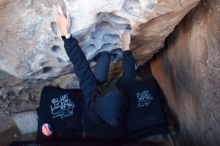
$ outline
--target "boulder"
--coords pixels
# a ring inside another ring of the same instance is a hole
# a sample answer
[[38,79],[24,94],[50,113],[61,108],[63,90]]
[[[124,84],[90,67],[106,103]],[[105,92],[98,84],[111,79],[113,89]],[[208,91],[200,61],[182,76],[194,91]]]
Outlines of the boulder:
[[177,138],[178,144],[180,146],[220,146],[220,141],[219,137],[220,133],[220,114],[219,116],[220,108],[220,71],[220,24],[219,26],[220,18],[220,0],[202,0],[200,4],[195,9],[189,13],[170,36],[167,40],[165,47],[162,52],[157,55],[151,62],[151,65],[153,73],[160,85],[167,98],[167,100],[176,118],[179,122],[179,130]]
[[[120,36],[124,29],[131,25],[132,29],[132,47],[135,57],[139,60],[144,58],[146,61],[150,59],[154,53],[159,51],[163,47],[165,38],[172,32],[174,28],[189,11],[198,4],[199,0],[113,0],[63,0],[65,1],[55,0],[51,1],[45,0],[33,1],[35,0],[22,0],[18,1],[8,0],[0,0],[0,69],[23,80],[28,79],[42,79],[47,80],[52,78],[56,78],[72,71],[72,66],[65,52],[61,38],[52,13],[52,9],[53,5],[60,4],[66,10],[70,11],[71,21],[71,34],[78,39],[81,46],[89,62],[101,51],[110,51],[121,48],[121,41]],[[121,52],[118,50],[119,58]]]
[[13,117],[14,120],[17,126],[20,131],[21,134],[24,135],[33,133],[37,132],[38,120],[38,118],[37,111],[28,111],[30,112],[25,112],[17,114]]

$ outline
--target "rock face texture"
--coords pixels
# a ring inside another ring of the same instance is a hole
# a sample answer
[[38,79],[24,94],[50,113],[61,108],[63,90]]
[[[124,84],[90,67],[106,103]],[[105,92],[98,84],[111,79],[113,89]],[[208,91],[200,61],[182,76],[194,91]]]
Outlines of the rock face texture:
[[[0,0],[0,115],[10,118],[8,114],[12,115],[26,111],[36,110],[38,106],[40,93],[43,86],[48,85],[57,85],[64,88],[72,88],[78,86],[77,77],[73,74],[74,70],[64,50],[62,41],[60,37],[58,29],[54,21],[52,10],[53,5],[60,4],[70,12],[72,24],[71,29],[72,35],[77,38],[88,60],[91,61],[91,67],[93,64],[92,59],[101,51],[109,51],[116,55],[116,62],[120,57],[121,39],[120,35],[124,29],[130,26],[132,27],[132,50],[136,59],[143,63],[147,61],[164,46],[165,39],[188,12],[198,4],[200,0],[63,0]],[[195,59],[208,53],[201,53],[199,49],[193,45],[209,46],[214,45],[218,34],[215,36],[210,34],[218,27],[212,27],[209,32],[207,26],[214,22],[217,15],[212,17],[210,12],[204,8],[197,11],[192,12],[185,22],[178,27],[180,32],[175,34],[183,33],[181,41],[183,46],[188,44],[188,56],[186,54],[185,49],[178,46],[171,48],[171,52],[180,51],[171,62],[175,64],[174,68],[182,69],[186,66],[186,70],[172,70],[168,63],[166,67],[167,74],[161,74],[161,78],[157,75],[164,69],[158,62],[166,63],[165,57],[156,60],[152,67],[159,70],[153,70],[165,92],[169,85],[163,84],[163,77],[172,77],[173,73],[179,72],[176,76],[176,83],[179,78],[184,81],[187,81],[191,79],[189,73],[191,67],[190,60],[183,58],[179,61],[180,57],[193,57],[190,59]],[[203,98],[198,98],[199,95],[194,98],[188,97],[191,102],[186,101],[182,107],[179,103],[172,104],[173,99],[178,99],[181,103],[180,96],[189,95],[180,93],[176,97],[171,90],[165,94],[169,97],[170,103],[177,114],[182,115],[179,119],[184,121],[181,123],[184,137],[182,141],[191,140],[189,143],[196,143],[197,139],[191,139],[190,136],[194,134],[199,134],[198,126],[206,126],[205,133],[209,140],[215,139],[211,136],[212,130],[202,118],[200,125],[195,124],[199,117],[195,112],[195,107],[190,105],[200,100],[197,108],[204,110],[203,114],[198,111],[204,118],[208,116],[212,117],[213,126],[216,126],[215,122],[217,114],[207,113],[205,110],[213,110],[208,108],[210,103],[205,103],[200,101],[206,101],[205,94]],[[212,78],[205,80],[196,80],[201,82],[204,86],[190,82],[191,87],[185,86],[189,82],[183,82],[182,86],[187,87],[187,91],[191,89],[195,89],[197,85],[203,89],[213,91],[211,94],[218,94],[211,89],[218,84],[212,84],[217,73],[218,64],[213,59],[218,59],[217,50],[213,50],[209,55],[209,66],[208,70],[203,62],[204,71],[202,75],[206,76],[209,72],[216,71]],[[110,79],[120,72],[120,65],[112,63]],[[204,39],[208,32],[210,37],[210,42],[202,44],[197,40]],[[201,24],[197,24],[190,18],[199,19]],[[218,102],[216,96],[212,96],[210,102],[214,101]],[[182,65],[181,68],[177,65],[178,61]],[[185,110],[189,108],[191,112],[187,113]],[[175,83],[173,79],[167,83]],[[202,25],[199,27],[192,27],[195,25]],[[179,73],[184,72],[185,77]],[[210,16],[203,17],[206,13]],[[215,3],[211,3],[210,9]],[[197,125],[196,129],[191,126]],[[190,56],[191,53],[197,56]],[[197,13],[194,18],[193,13]],[[2,118],[0,118],[0,123],[2,123]],[[193,119],[194,124],[190,123]],[[188,21],[192,23],[187,25]],[[188,43],[193,41],[197,43]],[[201,108],[205,105],[207,108]],[[197,48],[191,50],[189,48]],[[204,48],[204,52],[208,50]],[[211,84],[206,84],[206,81]],[[200,138],[201,134],[197,137]]]
[[60,0],[55,0],[51,1],[47,0],[21,0],[17,1],[11,0],[0,0],[0,70],[3,70],[21,79],[49,79],[61,76],[72,71],[72,67],[66,54],[63,47],[63,43],[60,36],[52,14],[52,5],[57,4],[61,4],[70,12],[72,23],[71,32],[79,41],[86,55],[88,60],[92,60],[97,53],[106,50],[115,53],[120,57],[120,51],[121,45],[120,34],[127,26],[132,25],[134,55],[138,59],[143,59],[147,60],[163,46],[165,38],[170,34],[186,13],[196,6],[199,0],[113,0],[64,0],[64,3]]
[[178,26],[169,38],[163,51],[150,63],[154,74],[159,82],[173,111],[175,112],[180,125],[179,140],[180,146],[220,146],[220,141],[219,137],[220,133],[220,87],[220,29],[219,25],[220,23],[220,0],[202,0],[198,6],[192,11],[187,16]]

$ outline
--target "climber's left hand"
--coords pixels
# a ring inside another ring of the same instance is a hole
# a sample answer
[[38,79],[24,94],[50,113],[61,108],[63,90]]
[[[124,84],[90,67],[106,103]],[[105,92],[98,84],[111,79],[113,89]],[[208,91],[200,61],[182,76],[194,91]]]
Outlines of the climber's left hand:
[[126,51],[130,50],[130,46],[131,38],[130,30],[125,30],[122,35],[121,38],[122,36],[122,42],[123,48],[121,48],[125,51]]
[[71,22],[70,24],[70,19],[69,12],[65,13],[67,14],[65,15],[61,7],[59,6],[54,6],[53,11],[55,19],[56,22],[60,29],[61,35],[61,36],[65,36],[67,38],[70,36],[69,33],[70,26]]

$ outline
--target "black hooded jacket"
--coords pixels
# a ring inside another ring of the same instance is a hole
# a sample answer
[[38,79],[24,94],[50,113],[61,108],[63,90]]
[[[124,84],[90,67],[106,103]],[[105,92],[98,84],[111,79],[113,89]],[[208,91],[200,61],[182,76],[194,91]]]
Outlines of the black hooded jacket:
[[[63,38],[65,50],[71,61],[74,66],[74,71],[79,79],[80,85],[80,90],[71,90],[63,89],[56,87],[44,87],[42,92],[41,97],[40,107],[45,107],[39,109],[39,119],[44,119],[39,121],[39,130],[40,139],[44,138],[48,139],[53,138],[59,139],[63,137],[66,139],[68,138],[74,137],[77,139],[82,138],[90,140],[115,140],[120,139],[124,136],[126,132],[126,128],[127,102],[126,97],[121,95],[109,95],[103,96],[99,94],[97,81],[91,69],[87,60],[76,39],[72,37],[67,39]],[[40,127],[45,123],[50,123],[55,134],[51,137],[47,137],[43,136]],[[59,111],[62,103],[65,111]],[[53,116],[54,110],[58,110],[55,114]],[[61,112],[63,114],[56,114]]]
[[[123,139],[129,133],[135,134],[138,130],[145,131],[150,127],[156,127],[167,124],[166,121],[163,110],[161,107],[159,91],[158,85],[154,79],[143,81],[137,81],[135,78],[135,62],[130,51],[123,52],[124,59],[123,60],[123,75],[119,82],[118,87],[122,90],[123,94],[114,95],[114,94],[103,95],[99,94],[97,81],[91,69],[87,60],[76,39],[72,37],[67,39],[63,38],[65,50],[71,61],[74,66],[74,71],[79,79],[80,83],[80,90],[67,89],[63,89],[56,87],[45,87],[42,92],[39,113],[38,140],[47,139],[54,139],[58,140],[60,139],[81,140],[79,139],[87,140],[110,141],[117,141]],[[41,131],[41,126],[45,123],[49,123],[51,126],[54,134],[50,137],[45,137]],[[153,132],[152,128],[146,132],[149,134]]]

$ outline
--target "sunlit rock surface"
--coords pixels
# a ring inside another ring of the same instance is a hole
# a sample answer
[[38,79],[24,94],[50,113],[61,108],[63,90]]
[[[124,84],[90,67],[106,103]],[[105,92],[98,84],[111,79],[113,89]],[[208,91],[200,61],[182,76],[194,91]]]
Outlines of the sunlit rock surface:
[[[113,0],[65,0],[63,4],[62,1],[56,0],[51,1],[47,0],[0,0],[0,70],[3,70],[21,79],[51,79],[72,72],[72,67],[64,50],[62,41],[60,37],[59,32],[53,18],[52,7],[55,4],[62,4],[70,12],[72,24],[71,28],[71,32],[79,41],[82,48],[85,53],[88,60],[92,60],[99,51],[110,51],[121,48],[121,40],[120,35],[128,25],[132,25],[132,48],[136,59],[140,60],[142,59],[147,60],[163,46],[165,38],[171,33],[176,26],[189,10],[196,6],[199,0]],[[120,55],[120,49],[115,53]]]

